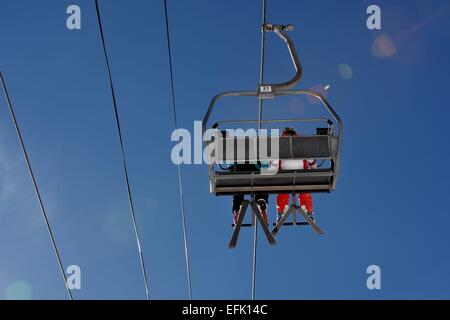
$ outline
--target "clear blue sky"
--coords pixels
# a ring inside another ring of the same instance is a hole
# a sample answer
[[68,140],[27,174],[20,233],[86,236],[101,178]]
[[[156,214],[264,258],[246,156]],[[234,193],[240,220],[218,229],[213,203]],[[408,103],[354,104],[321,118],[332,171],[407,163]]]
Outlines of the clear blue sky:
[[[342,172],[336,193],[315,196],[315,210],[326,235],[320,238],[306,228],[282,229],[275,249],[268,246],[262,236],[259,241],[257,299],[356,298],[450,298],[449,216],[448,121],[450,114],[446,97],[450,67],[450,6],[443,0],[423,0],[375,1],[382,9],[382,32],[366,29],[366,9],[373,1],[268,1],[268,22],[295,24],[293,35],[304,66],[304,77],[299,89],[331,84],[329,99],[344,120],[345,130],[342,160]],[[93,0],[59,1],[0,0],[0,66],[5,76],[65,266],[76,263],[82,270],[82,290],[73,292],[76,299],[141,299],[145,297],[123,180],[118,142]],[[149,277],[151,296],[158,299],[187,299],[183,244],[176,169],[170,160],[172,123],[162,1],[104,1],[100,2],[121,117],[130,174]],[[174,55],[175,82],[180,126],[192,130],[194,120],[201,120],[211,97],[222,90],[255,90],[259,76],[260,24],[260,1],[173,1],[169,1]],[[0,102],[0,298],[65,299],[66,294],[3,97]],[[206,165],[183,166],[194,299],[251,298],[252,231],[243,230],[237,250],[226,249],[231,231],[231,198],[214,198],[209,192]],[[274,35],[268,35],[266,80],[286,80],[293,72],[285,47]],[[296,117],[319,113],[317,106],[307,101],[286,98],[268,102],[266,117]],[[257,101],[236,99],[225,102],[215,119],[256,118]],[[374,263],[382,267],[382,290],[376,292],[366,289],[366,267]],[[76,3],[82,8],[82,31],[66,30],[66,6]],[[396,52],[382,58],[372,48],[382,34],[390,40]],[[270,213],[273,219],[274,205],[271,198]]]

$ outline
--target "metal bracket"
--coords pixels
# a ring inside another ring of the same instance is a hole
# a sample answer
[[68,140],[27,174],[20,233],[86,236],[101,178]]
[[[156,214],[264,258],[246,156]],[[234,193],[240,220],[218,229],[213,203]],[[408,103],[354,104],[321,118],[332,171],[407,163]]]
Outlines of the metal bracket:
[[269,229],[260,211],[256,202],[254,201],[245,200],[242,205],[239,213],[239,217],[236,225],[235,225],[233,233],[228,246],[230,249],[234,249],[236,247],[239,236],[240,231],[247,211],[248,206],[250,206],[253,214],[256,215],[260,225],[264,232],[269,243],[269,244],[273,245],[277,244]]
[[294,26],[291,24],[285,25],[269,24],[267,23],[262,26],[263,27],[263,31],[268,32],[272,32],[276,30],[288,31],[292,31],[294,30]]
[[259,84],[258,87],[258,97],[261,99],[273,99],[274,97],[273,91],[273,87],[270,85]]

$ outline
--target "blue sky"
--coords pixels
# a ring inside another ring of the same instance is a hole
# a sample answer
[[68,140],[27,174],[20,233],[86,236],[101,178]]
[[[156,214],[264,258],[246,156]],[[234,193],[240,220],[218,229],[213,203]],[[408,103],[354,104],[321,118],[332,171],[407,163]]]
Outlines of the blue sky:
[[[450,258],[447,254],[449,239],[448,183],[450,176],[446,166],[449,160],[447,120],[450,115],[445,98],[450,70],[450,6],[445,1],[431,0],[376,1],[382,10],[382,31],[367,30],[365,10],[372,1],[268,1],[268,22],[295,24],[293,36],[303,64],[304,76],[299,89],[331,84],[328,98],[345,122],[341,175],[336,193],[315,196],[316,213],[326,235],[320,238],[306,228],[282,229],[277,247],[271,248],[261,236],[258,249],[257,299],[339,299],[450,298]],[[145,299],[145,295],[126,196],[111,100],[93,0],[49,1],[0,0],[0,66],[5,76],[65,266],[78,264],[82,271],[82,290],[74,291],[74,299]],[[150,295],[157,299],[186,299],[187,291],[176,167],[170,161],[172,122],[162,0],[104,1],[100,2],[124,134],[130,176],[149,275]],[[259,78],[260,22],[260,1],[194,1],[169,1],[179,125],[192,131],[194,120],[201,120],[212,96],[221,91],[255,89]],[[65,299],[66,294],[3,96],[0,100],[0,298]],[[237,250],[226,249],[231,230],[231,199],[210,196],[206,165],[183,166],[194,299],[249,299],[251,291],[252,231],[243,230]],[[283,81],[293,73],[284,45],[273,35],[267,35],[266,80]],[[282,98],[266,103],[265,116],[275,118],[323,115],[317,105],[301,99]],[[248,99],[226,100],[214,117],[218,119],[254,119],[257,115],[257,100]],[[69,31],[66,27],[66,7],[77,3],[82,9],[82,31]],[[373,263],[382,268],[382,291],[369,291],[366,286],[366,268]],[[339,72],[339,65],[346,65],[347,73]],[[274,217],[274,204],[271,198],[270,213]]]

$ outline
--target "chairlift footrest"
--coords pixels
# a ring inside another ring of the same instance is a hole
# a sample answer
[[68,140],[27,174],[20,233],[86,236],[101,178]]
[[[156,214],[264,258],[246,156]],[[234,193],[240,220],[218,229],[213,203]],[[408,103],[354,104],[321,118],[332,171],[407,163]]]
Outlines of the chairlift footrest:
[[[254,226],[254,225],[250,223],[251,224],[242,224],[241,227],[245,228],[249,228]],[[237,226],[234,224],[230,225],[233,227],[231,228],[235,228]]]
[[[295,223],[291,222],[287,222],[282,225],[284,226],[306,226],[310,224],[307,222],[297,222]],[[273,226],[276,226],[277,224],[278,223],[273,223]]]

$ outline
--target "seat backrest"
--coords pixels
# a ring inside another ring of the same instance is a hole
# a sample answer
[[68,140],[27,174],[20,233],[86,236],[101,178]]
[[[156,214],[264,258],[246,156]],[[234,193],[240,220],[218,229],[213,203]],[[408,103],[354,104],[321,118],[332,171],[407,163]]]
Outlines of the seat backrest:
[[[216,145],[215,163],[236,162],[267,161],[272,160],[295,159],[334,159],[337,147],[336,138],[330,135],[310,135],[312,136],[262,137],[240,137],[216,138]],[[272,148],[278,148],[278,154],[276,151],[272,152]]]

